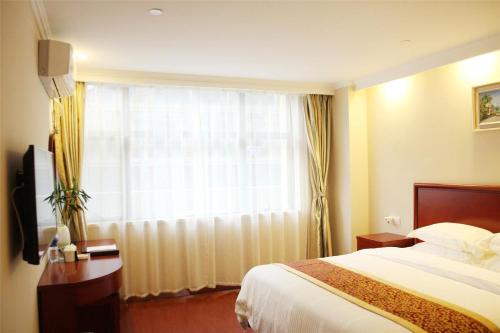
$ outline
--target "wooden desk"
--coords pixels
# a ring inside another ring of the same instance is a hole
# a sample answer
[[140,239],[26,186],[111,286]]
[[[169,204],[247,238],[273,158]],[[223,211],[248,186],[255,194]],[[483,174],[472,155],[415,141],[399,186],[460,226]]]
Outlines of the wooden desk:
[[[67,263],[61,263],[47,264],[46,268],[40,279],[37,290],[38,294],[39,328],[42,333],[76,332],[91,331],[96,333],[103,332],[119,332],[120,328],[119,321],[119,297],[118,292],[120,288],[122,279],[121,273],[122,267],[122,262],[119,254],[110,256],[94,257],[89,259]],[[113,244],[113,239],[82,242],[76,244],[79,252],[82,246],[89,246]]]

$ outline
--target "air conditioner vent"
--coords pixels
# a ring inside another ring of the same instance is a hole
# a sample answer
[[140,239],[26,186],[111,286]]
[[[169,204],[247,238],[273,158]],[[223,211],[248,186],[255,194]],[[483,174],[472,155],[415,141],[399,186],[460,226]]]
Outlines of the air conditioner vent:
[[38,74],[43,85],[47,93],[50,98],[57,98],[72,95],[75,89],[75,82],[73,72],[73,58],[71,45],[67,43],[53,40],[40,40],[38,47]]

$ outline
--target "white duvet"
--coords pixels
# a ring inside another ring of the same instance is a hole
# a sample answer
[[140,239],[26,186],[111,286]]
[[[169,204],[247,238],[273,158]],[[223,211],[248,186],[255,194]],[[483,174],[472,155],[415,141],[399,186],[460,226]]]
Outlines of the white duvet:
[[[407,332],[407,329],[390,320],[362,308],[276,265],[264,265],[255,267],[246,274],[236,302],[236,312],[238,319],[243,326],[248,325],[256,332],[262,333],[271,332],[293,333],[298,332]],[[379,248],[359,251],[348,255],[324,258],[327,262],[338,263],[428,295],[439,298],[477,313],[481,315],[500,327],[500,273],[420,252],[410,248]]]

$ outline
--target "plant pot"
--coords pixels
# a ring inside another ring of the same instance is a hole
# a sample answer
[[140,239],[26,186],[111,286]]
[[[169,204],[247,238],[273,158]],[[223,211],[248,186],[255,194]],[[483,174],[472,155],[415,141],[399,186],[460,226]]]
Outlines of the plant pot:
[[71,240],[69,228],[65,225],[64,224],[60,224],[57,226],[58,244],[58,245],[60,248],[65,246],[71,243]]

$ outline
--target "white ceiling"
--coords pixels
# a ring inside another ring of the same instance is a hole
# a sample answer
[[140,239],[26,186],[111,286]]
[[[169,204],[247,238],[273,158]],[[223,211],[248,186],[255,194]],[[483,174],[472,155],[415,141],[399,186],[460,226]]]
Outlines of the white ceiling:
[[[88,54],[88,60],[78,64],[82,67],[115,69],[153,72],[331,83],[353,81],[451,48],[500,34],[500,2],[332,2],[289,2],[191,1],[170,2],[134,1],[46,1],[45,5],[53,38],[71,42],[77,51]],[[146,10],[153,7],[163,8],[163,16],[153,17]],[[412,43],[399,43],[408,38]]]

